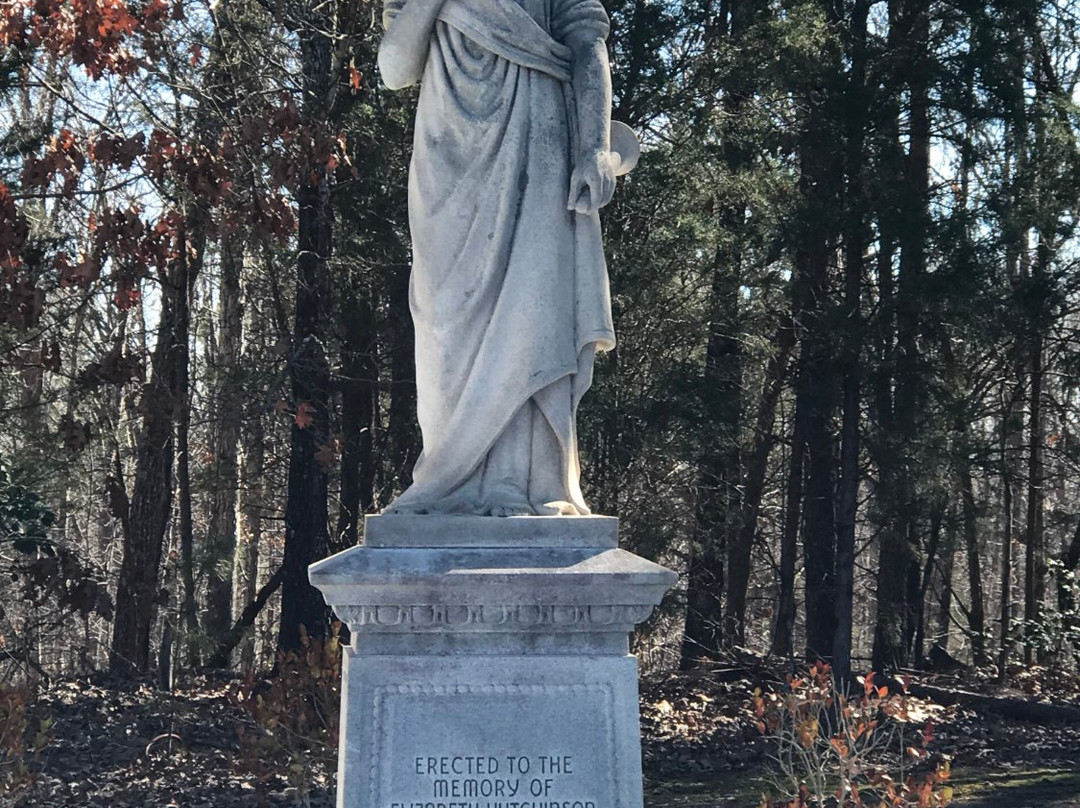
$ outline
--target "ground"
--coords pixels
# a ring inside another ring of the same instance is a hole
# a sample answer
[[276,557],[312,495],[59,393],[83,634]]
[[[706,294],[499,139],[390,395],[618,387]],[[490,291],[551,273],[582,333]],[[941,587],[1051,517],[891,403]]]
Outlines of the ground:
[[[122,683],[104,678],[56,681],[42,688],[29,722],[49,721],[50,742],[30,764],[36,780],[16,794],[0,795],[2,808],[229,808],[304,805],[323,808],[333,805],[333,754],[262,742],[261,728],[234,698],[239,683],[229,679],[200,677],[165,694],[145,684]],[[690,675],[672,674],[642,683],[643,762],[646,780],[646,808],[702,808],[720,806],[757,807],[768,787],[769,743],[755,727],[752,696],[761,674],[720,667]],[[926,705],[936,724],[931,749],[952,757],[955,805],[970,808],[1080,808],[1080,725],[1030,723],[961,708]],[[1053,694],[1029,684],[1014,696],[1067,701],[1069,687]],[[938,685],[989,688],[988,683],[937,677]]]

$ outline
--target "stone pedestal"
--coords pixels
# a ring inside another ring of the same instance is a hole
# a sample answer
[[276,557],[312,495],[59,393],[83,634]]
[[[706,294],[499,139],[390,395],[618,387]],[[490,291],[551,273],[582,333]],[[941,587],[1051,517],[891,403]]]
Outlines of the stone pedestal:
[[617,548],[617,520],[610,517],[377,516],[366,519],[366,543],[312,565],[308,575],[353,634],[344,664],[337,803],[340,808],[640,808],[642,801],[636,659],[628,653],[628,632],[646,618],[677,578],[671,571]]

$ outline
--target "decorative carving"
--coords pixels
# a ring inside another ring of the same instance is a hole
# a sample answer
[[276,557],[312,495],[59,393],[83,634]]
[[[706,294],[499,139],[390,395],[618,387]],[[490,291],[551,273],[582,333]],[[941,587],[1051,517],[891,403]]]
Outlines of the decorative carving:
[[625,628],[647,620],[654,607],[646,604],[602,605],[564,605],[496,604],[492,605],[434,604],[365,605],[334,605],[335,612],[353,631],[399,629],[411,631],[430,629],[444,631],[463,630],[467,631],[548,629],[593,630],[611,627]]

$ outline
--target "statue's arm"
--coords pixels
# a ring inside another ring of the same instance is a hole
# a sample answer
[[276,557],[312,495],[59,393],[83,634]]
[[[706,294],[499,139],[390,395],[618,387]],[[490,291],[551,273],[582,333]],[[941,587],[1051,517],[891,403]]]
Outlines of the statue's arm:
[[383,82],[392,90],[402,89],[413,84],[421,78],[426,62],[430,41],[436,18],[445,0],[407,0],[402,9],[393,17],[380,43],[378,55],[378,65]]
[[596,212],[611,200],[615,187],[615,168],[610,153],[611,78],[607,50],[603,39],[587,33],[571,37],[567,43],[571,49],[572,79],[578,125],[578,136],[568,202],[568,209],[584,214]]

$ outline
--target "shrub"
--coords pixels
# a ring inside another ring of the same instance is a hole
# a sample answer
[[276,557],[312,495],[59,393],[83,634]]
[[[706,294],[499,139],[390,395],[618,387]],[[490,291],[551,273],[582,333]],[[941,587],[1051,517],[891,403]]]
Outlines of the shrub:
[[43,718],[35,722],[30,721],[29,712],[36,699],[37,691],[36,682],[16,684],[0,684],[0,796],[8,796],[31,785],[34,780],[29,764],[51,741],[51,719]]
[[265,799],[266,785],[276,775],[283,774],[298,798],[306,804],[313,787],[319,784],[325,771],[332,771],[337,749],[341,682],[341,650],[339,640],[340,623],[334,623],[327,641],[312,640],[302,628],[300,651],[278,652],[276,674],[267,680],[256,680],[252,674],[229,691],[230,701],[244,710],[253,720],[253,725],[238,724],[241,765],[255,777],[260,802]]
[[765,694],[755,690],[755,709],[759,730],[773,738],[776,744],[774,787],[780,799],[765,794],[760,808],[930,808],[948,805],[953,794],[947,784],[950,772],[948,759],[931,754],[927,747],[933,735],[931,723],[916,727],[924,718],[895,682],[877,685],[873,673],[860,682],[862,690],[849,694],[837,690],[829,666],[818,661],[803,678],[788,677],[786,692]]

